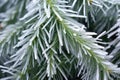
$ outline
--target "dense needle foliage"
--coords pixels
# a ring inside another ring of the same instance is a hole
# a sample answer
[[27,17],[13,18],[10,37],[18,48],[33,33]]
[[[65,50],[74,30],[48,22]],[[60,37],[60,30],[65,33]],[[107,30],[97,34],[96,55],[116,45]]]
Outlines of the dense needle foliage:
[[120,67],[119,69],[120,61],[120,0],[0,0],[0,80],[120,80]]

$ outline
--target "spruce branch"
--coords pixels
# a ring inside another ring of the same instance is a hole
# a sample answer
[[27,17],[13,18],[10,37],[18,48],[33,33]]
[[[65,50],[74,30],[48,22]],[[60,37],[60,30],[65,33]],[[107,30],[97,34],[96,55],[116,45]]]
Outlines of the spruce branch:
[[5,5],[9,3],[10,4],[6,6],[6,9],[10,9],[9,10],[0,14],[0,16],[4,16],[2,21],[1,25],[3,28],[3,29],[0,33],[0,55],[9,54],[14,53],[15,51],[13,48],[13,46],[17,43],[18,39],[19,35],[20,37],[21,31],[23,28],[24,28],[22,24],[20,24],[22,23],[18,21],[17,23],[17,20],[19,20],[19,18],[23,16],[25,12],[25,7],[27,3],[28,0],[21,1],[17,0],[11,0],[13,1],[5,0],[7,1],[3,1],[1,4],[2,7],[0,8],[4,8]]
[[109,53],[115,57],[111,60],[117,64],[119,64],[119,56],[116,55],[118,55],[120,50],[119,45],[120,45],[119,32],[120,34],[119,28],[120,24],[120,20],[118,19],[117,23],[108,31],[108,38],[110,38],[114,36],[116,36],[116,38],[111,41],[107,47],[107,49],[110,49],[113,45],[115,48],[110,52],[112,53]]
[[[76,11],[71,8],[74,5],[70,5],[72,0],[33,0],[26,6],[27,12],[18,22],[20,22],[20,28],[18,27],[14,29],[9,31],[9,33],[14,32],[14,34],[11,34],[10,38],[7,38],[7,35],[5,33],[5,37],[1,40],[1,44],[5,43],[5,39],[11,39],[11,37],[20,31],[20,35],[15,35],[18,37],[14,39],[19,40],[17,44],[13,44],[16,45],[13,47],[17,50],[11,56],[9,61],[6,61],[5,65],[4,66],[0,66],[1,67],[3,72],[10,74],[11,75],[1,79],[2,80],[10,80],[8,79],[17,80],[22,80],[20,79],[27,80],[37,80],[35,79],[42,80],[59,80],[57,79],[64,80],[62,79],[68,80],[68,77],[75,77],[71,75],[73,74],[72,69],[75,69],[77,75],[74,76],[79,77],[82,75],[81,79],[86,80],[106,80],[113,79],[111,75],[115,76],[115,74],[119,74],[120,70],[117,66],[117,65],[112,64],[109,60],[111,56],[109,55],[108,57],[108,53],[104,51],[104,47],[97,44],[101,42],[96,38],[91,37],[98,34],[91,32],[86,32],[86,27],[75,19],[78,18],[86,18],[87,13],[85,11],[86,7],[85,6],[83,10],[84,14],[78,14],[77,11]],[[84,5],[84,7],[87,0],[83,0]],[[10,66],[6,67],[7,64],[11,64]],[[74,3],[78,2],[75,0],[76,2],[72,1]]]

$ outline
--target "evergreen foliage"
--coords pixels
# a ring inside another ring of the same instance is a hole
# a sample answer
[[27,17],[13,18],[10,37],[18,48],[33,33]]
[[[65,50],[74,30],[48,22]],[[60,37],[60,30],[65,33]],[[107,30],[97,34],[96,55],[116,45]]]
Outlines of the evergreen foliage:
[[120,68],[118,67],[120,64],[120,55],[119,57],[120,49],[120,18],[120,0],[0,0],[0,80],[120,80]]

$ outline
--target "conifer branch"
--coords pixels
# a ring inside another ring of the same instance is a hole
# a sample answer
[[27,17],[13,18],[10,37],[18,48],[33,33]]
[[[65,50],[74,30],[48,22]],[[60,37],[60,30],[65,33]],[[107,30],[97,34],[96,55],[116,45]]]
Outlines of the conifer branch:
[[[120,73],[120,68],[110,62],[109,59],[111,59],[111,55],[110,55],[105,51],[103,46],[97,44],[101,43],[98,38],[94,38],[93,36],[98,34],[93,32],[89,32],[85,31],[86,27],[76,19],[86,19],[86,23],[88,19],[88,7],[92,4],[99,6],[104,5],[107,9],[107,6],[102,3],[104,1],[94,0],[90,1],[86,0],[83,0],[81,4],[77,5],[78,0],[34,0],[30,1],[28,0],[29,3],[26,5],[27,12],[21,19],[20,16],[15,17],[17,18],[16,24],[7,26],[5,30],[0,34],[0,50],[1,50],[0,54],[12,53],[9,60],[4,63],[5,64],[0,66],[0,67],[3,72],[8,74],[10,75],[6,77],[1,79],[2,80],[22,80],[20,79],[27,80],[58,80],[58,76],[60,80],[69,80],[69,76],[70,78],[77,77],[81,77],[82,80],[108,80],[115,79],[112,77],[116,77],[115,75],[116,73],[118,78]],[[7,48],[5,45],[10,41],[10,43]],[[75,10],[76,6],[78,6],[79,10]],[[7,53],[4,47],[8,49]],[[13,52],[8,52],[9,50],[13,50]],[[83,12],[82,14],[78,13],[82,11]],[[16,42],[13,45],[12,42]],[[21,11],[20,14],[18,15],[21,15]],[[5,32],[7,31],[8,33]],[[72,75],[74,74],[75,76]]]

